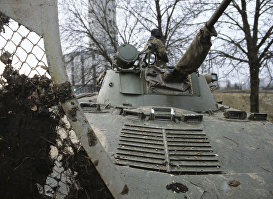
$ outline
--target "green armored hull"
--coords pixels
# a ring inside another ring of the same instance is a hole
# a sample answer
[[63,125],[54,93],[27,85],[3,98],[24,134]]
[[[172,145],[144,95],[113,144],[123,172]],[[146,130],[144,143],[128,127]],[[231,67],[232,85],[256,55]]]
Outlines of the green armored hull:
[[[198,34],[188,49],[175,67],[167,67],[163,65],[157,52],[148,47],[140,53],[130,45],[124,45],[119,48],[112,69],[107,71],[101,83],[101,88],[97,97],[79,99],[82,108],[97,137],[109,155],[117,170],[126,185],[123,194],[131,193],[136,198],[208,198],[271,198],[273,185],[272,167],[273,163],[273,124],[266,120],[266,114],[253,113],[251,114],[216,103],[211,93],[211,82],[217,80],[217,74],[203,76],[194,72],[201,64],[205,58],[211,45],[210,38],[213,33],[213,25],[229,3],[229,0],[224,0],[203,29]],[[207,31],[207,37],[203,34]]]
[[[87,118],[100,141],[115,164],[118,171],[132,192],[139,198],[268,198],[272,197],[273,178],[272,171],[273,156],[272,149],[272,139],[273,127],[272,123],[265,121],[258,121],[247,119],[249,115],[244,112],[232,109],[215,103],[204,77],[201,75],[191,74],[191,88],[190,92],[170,94],[162,94],[162,92],[170,92],[174,90],[170,87],[159,90],[153,91],[146,88],[147,82],[141,74],[123,73],[111,70],[107,72],[97,99],[88,97],[79,99],[81,105]],[[263,118],[255,115],[256,120],[262,120]]]

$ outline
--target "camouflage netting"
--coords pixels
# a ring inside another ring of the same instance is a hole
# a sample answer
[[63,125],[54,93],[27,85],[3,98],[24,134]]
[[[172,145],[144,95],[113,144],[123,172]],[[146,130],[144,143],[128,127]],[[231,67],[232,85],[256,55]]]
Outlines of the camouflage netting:
[[[54,165],[54,161],[49,158],[49,154],[51,145],[56,145],[56,127],[58,126],[61,114],[57,114],[48,110],[51,105],[58,105],[58,99],[52,100],[51,96],[44,95],[51,87],[49,78],[34,78],[30,79],[23,75],[19,75],[17,71],[13,71],[9,66],[4,69],[3,77],[7,79],[7,85],[3,87],[0,93],[0,115],[1,119],[0,126],[0,151],[1,155],[0,170],[0,195],[4,198],[18,198],[21,196],[28,198],[38,198],[39,194],[37,184],[44,184]],[[50,101],[50,105],[44,105],[48,101]],[[44,89],[45,92],[39,93]]]
[[0,197],[9,199],[28,198],[113,198],[96,171],[89,158],[77,139],[67,120],[61,105],[67,97],[68,92],[62,88],[54,85],[48,72],[47,64],[43,42],[43,38],[0,13],[0,130]]

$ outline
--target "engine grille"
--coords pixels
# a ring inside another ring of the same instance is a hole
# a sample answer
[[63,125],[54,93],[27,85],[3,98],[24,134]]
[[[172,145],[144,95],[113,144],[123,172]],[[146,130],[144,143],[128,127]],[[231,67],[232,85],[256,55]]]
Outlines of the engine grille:
[[221,173],[220,165],[206,136],[202,129],[180,129],[164,128],[135,125],[125,124],[122,129],[117,152],[115,156],[116,160],[116,164],[145,169],[169,173],[182,174],[196,174]]

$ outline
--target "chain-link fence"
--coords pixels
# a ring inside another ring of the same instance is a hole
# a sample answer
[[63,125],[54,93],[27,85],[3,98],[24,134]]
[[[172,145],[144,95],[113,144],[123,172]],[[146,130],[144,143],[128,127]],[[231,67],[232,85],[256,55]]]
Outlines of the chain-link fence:
[[1,198],[90,198],[112,198],[110,194],[101,180],[86,153],[80,145],[66,117],[61,105],[63,95],[60,90],[53,82],[49,73],[45,50],[43,37],[39,35],[1,13],[0,14],[0,120],[0,153],[1,157],[0,166],[0,194]]
[[1,30],[2,29],[0,37],[0,46],[1,60],[2,62],[1,67],[3,70],[3,64],[8,63],[12,65],[14,69],[19,71],[20,74],[24,74],[28,77],[32,77],[35,75],[42,76],[44,75],[48,77],[50,76],[47,72],[47,62],[45,53],[44,46],[43,38],[35,33],[29,30],[25,27],[10,19],[6,17],[6,18],[2,15],[1,19],[4,20],[0,23],[2,24]]

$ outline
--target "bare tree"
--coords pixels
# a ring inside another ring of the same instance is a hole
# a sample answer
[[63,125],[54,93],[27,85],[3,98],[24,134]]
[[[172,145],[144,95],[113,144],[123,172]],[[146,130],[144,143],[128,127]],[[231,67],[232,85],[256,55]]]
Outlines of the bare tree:
[[112,62],[109,51],[116,51],[118,45],[117,41],[116,30],[116,26],[115,21],[111,21],[110,14],[115,15],[115,11],[110,10],[110,3],[114,2],[111,0],[100,1],[96,0],[79,1],[73,0],[67,0],[62,2],[63,13],[65,13],[64,23],[62,23],[60,29],[61,29],[62,39],[63,43],[65,43],[65,48],[66,52],[93,52],[104,57],[105,61],[109,62],[110,65]]
[[66,56],[66,62],[74,64],[71,69],[72,75],[72,82],[79,85],[79,84],[83,87],[88,84],[94,84],[99,72],[111,66],[112,62],[112,57],[118,46],[117,37],[117,29],[115,17],[116,11],[115,1],[111,0],[100,1],[98,0],[88,0],[84,1],[70,0],[60,2],[60,7],[61,9],[60,14],[61,20],[60,27],[62,43]]
[[250,86],[251,90],[250,99],[251,106],[250,108],[251,112],[259,112],[259,77],[260,71],[266,69],[272,81],[272,69],[273,65],[272,61],[273,55],[272,51],[273,49],[273,21],[270,19],[273,12],[273,2],[270,0],[241,0],[239,1],[233,1],[232,6],[225,14],[226,17],[222,20],[221,27],[225,26],[228,31],[224,30],[219,34],[218,38],[223,42],[221,50],[216,50],[212,51],[215,56],[214,58],[221,57],[230,61],[230,63],[234,68],[238,69],[238,67],[248,66],[250,77]]
[[[81,1],[73,0],[62,0],[61,4],[62,9],[61,32],[65,52],[69,54],[70,59],[67,59],[68,62],[72,60],[77,56],[83,53],[86,60],[95,55],[98,63],[94,64],[95,69],[91,71],[93,80],[97,77],[97,73],[102,70],[98,67],[108,65],[109,67],[112,63],[112,54],[117,51],[118,39],[121,44],[126,43],[130,43],[134,45],[138,48],[143,48],[145,44],[150,36],[150,31],[154,28],[159,28],[162,33],[164,42],[169,55],[170,64],[174,64],[181,56],[191,40],[196,34],[197,26],[192,26],[198,24],[193,22],[202,12],[202,0],[186,1],[177,0],[167,1],[153,0],[155,1],[119,0],[104,0],[106,1],[92,0]],[[84,69],[81,68],[82,74],[81,78],[85,80],[80,83],[85,83],[90,82],[89,78],[91,75],[88,68]],[[114,16],[117,8],[117,22],[109,17],[114,11]],[[79,63],[74,65],[74,72],[78,69],[76,67],[83,64]]]
[[[150,30],[154,28],[158,28],[160,30],[163,37],[163,43],[164,43],[168,53],[170,61],[170,64],[175,64],[188,46],[190,41],[193,39],[197,32],[198,27],[201,27],[200,24],[194,21],[203,11],[204,13],[203,6],[205,1],[199,0],[190,1],[172,0],[168,1],[158,0],[149,1],[143,0],[139,1],[131,0],[123,1],[125,0],[119,0],[118,7],[121,10],[128,13],[135,21],[140,22],[134,28],[135,32],[142,33],[138,35],[134,35],[138,45],[143,47],[143,46],[147,41],[149,37]],[[203,20],[202,25],[205,25]],[[127,36],[130,37],[131,35]]]

